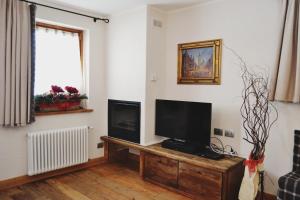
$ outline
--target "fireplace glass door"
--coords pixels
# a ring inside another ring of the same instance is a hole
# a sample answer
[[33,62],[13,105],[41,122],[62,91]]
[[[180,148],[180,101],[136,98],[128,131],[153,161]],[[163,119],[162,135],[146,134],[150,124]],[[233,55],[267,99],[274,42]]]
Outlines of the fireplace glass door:
[[140,103],[138,102],[134,102],[114,100],[109,100],[108,103],[108,135],[114,137],[126,140],[133,142],[140,143]]

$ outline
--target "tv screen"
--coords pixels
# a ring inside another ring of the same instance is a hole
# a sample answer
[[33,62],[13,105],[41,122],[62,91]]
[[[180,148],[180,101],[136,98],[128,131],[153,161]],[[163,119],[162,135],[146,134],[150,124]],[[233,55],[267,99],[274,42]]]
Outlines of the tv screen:
[[166,137],[174,139],[179,139],[184,140],[188,142],[192,142],[199,143],[202,145],[210,145],[211,119],[211,113],[212,107],[211,103],[192,102],[180,101],[166,100],[162,100],[158,99],[156,103],[155,134],[157,135]]

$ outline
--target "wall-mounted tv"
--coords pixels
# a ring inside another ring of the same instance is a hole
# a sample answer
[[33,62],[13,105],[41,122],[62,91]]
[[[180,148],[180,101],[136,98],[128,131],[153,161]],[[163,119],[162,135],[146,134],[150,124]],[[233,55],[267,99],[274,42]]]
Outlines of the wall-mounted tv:
[[202,146],[206,146],[210,144],[211,122],[212,108],[212,104],[210,103],[193,102],[181,101],[167,100],[157,99],[156,103],[155,134],[159,136],[167,137],[167,138],[183,140],[190,143],[197,143]]

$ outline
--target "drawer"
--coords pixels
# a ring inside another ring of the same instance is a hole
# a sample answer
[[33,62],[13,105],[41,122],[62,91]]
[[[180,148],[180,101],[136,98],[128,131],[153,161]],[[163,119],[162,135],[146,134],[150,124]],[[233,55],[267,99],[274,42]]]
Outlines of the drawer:
[[179,169],[178,186],[179,190],[183,191],[194,196],[196,199],[207,200],[221,200],[222,188],[222,173],[217,172],[206,169],[192,165],[181,162],[179,164]]
[[170,187],[177,188],[178,184],[177,185],[178,175],[178,161],[164,157],[156,156],[158,155],[149,154],[145,154],[145,170],[144,174],[145,178],[147,178],[156,182]]

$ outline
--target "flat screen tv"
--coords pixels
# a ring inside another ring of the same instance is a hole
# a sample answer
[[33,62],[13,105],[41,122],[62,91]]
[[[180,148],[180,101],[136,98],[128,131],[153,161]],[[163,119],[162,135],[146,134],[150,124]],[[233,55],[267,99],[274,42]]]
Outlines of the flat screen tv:
[[206,146],[210,144],[211,123],[212,103],[191,102],[183,101],[163,100],[159,99],[156,102],[155,134],[159,136],[167,137],[167,138],[183,140],[187,142],[196,143],[201,144],[201,146]]

